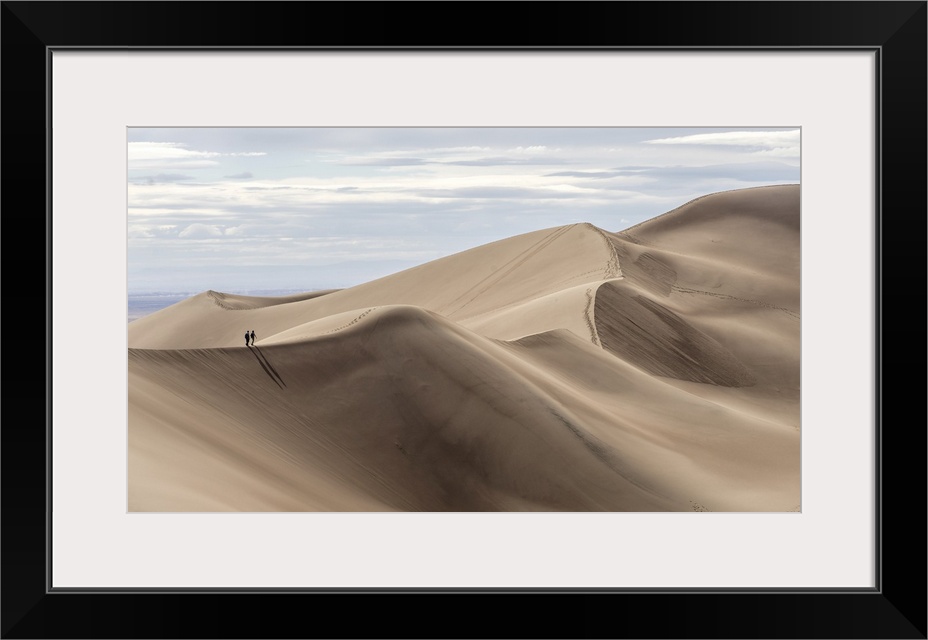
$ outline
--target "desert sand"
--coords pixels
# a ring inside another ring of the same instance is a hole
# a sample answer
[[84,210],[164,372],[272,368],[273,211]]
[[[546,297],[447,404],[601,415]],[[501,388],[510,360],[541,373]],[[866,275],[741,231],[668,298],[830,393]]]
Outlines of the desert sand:
[[[559,511],[675,511],[780,512],[800,509],[800,185],[781,185],[710,194],[622,232],[611,232],[583,223],[540,230],[485,245],[351,288],[274,299],[207,291],[128,324],[128,510],[133,511]],[[244,331],[255,330],[255,346],[244,346]]]

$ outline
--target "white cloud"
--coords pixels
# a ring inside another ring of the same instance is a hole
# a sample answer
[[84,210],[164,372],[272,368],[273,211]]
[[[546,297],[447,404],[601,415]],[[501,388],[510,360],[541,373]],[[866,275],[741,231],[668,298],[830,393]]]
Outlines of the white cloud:
[[211,225],[207,225],[200,223],[193,223],[188,226],[179,233],[177,237],[186,238],[197,239],[219,237],[223,235],[222,230],[215,226]]
[[218,152],[199,151],[187,149],[185,144],[170,142],[128,142],[128,154],[129,160],[167,160],[211,157],[220,156]]
[[127,237],[131,239],[146,238],[150,238],[154,237],[154,234],[148,226],[136,225],[129,225],[128,230]]
[[175,142],[162,142],[138,141],[128,143],[128,159],[129,169],[160,169],[164,168],[175,169],[190,169],[205,168],[218,165],[218,161],[213,159],[224,156],[233,157],[250,157],[268,155],[264,152],[246,152],[224,153],[212,151],[188,149],[186,144]]
[[404,148],[396,150],[373,151],[359,155],[347,155],[333,160],[334,164],[350,166],[407,167],[422,167],[428,165],[450,165],[459,164],[479,166],[488,166],[512,164],[537,164],[543,156],[545,163],[571,162],[576,159],[575,151],[559,159],[556,155],[563,150],[542,145],[531,145],[506,148],[501,147],[477,146],[412,148]]
[[798,157],[800,150],[800,131],[797,129],[785,131],[736,131],[707,133],[676,137],[662,138],[643,141],[648,144],[667,145],[691,145],[732,146],[746,148],[765,155],[774,155],[780,157],[793,156]]

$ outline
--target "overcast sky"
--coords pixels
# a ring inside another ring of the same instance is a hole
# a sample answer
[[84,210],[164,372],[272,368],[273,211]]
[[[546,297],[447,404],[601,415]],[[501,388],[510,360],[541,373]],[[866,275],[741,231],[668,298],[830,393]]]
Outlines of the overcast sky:
[[492,128],[130,128],[128,132],[128,292],[309,290],[350,286],[476,246],[521,233],[584,221],[617,232],[707,193],[763,185],[800,182],[800,132],[796,129]]

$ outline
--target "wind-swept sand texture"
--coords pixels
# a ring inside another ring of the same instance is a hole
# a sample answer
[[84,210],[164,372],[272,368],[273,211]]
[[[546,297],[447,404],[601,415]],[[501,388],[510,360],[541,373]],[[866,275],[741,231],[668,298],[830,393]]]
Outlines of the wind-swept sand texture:
[[[800,509],[800,301],[799,185],[784,185],[712,194],[617,234],[582,223],[547,229],[492,243],[352,288],[280,298],[259,298],[208,291],[129,324],[129,511],[792,511]],[[257,344],[246,348],[242,334],[253,328]]]

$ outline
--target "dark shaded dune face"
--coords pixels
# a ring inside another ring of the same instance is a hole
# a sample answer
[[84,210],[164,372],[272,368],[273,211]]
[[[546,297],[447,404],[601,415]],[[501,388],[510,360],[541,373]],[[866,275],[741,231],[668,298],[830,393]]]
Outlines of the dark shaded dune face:
[[608,282],[599,287],[596,294],[594,313],[595,324],[603,348],[617,356],[652,374],[677,379],[728,387],[742,387],[755,385],[756,381],[753,375],[730,351],[665,307],[631,290],[621,282]]
[[656,510],[662,500],[623,472],[621,457],[569,416],[569,412],[494,357],[482,340],[432,313],[415,307],[397,307],[384,311],[356,331],[357,339],[348,339],[343,347],[353,355],[339,354],[339,362],[360,367],[369,398],[379,407],[378,423],[371,428],[370,438],[388,435],[403,455],[403,461],[418,473],[427,472],[428,483],[440,493],[445,510],[497,510],[501,496],[545,510]]
[[609,239],[615,249],[622,267],[623,276],[631,283],[650,293],[666,297],[670,296],[673,287],[677,281],[677,271],[659,256],[653,252],[648,251],[643,247],[625,240],[614,234],[608,234]]
[[648,252],[640,254],[633,264],[635,268],[641,275],[637,276],[644,281],[648,282],[664,296],[669,296],[672,288],[676,281],[677,275],[676,271],[669,265],[657,256]]

